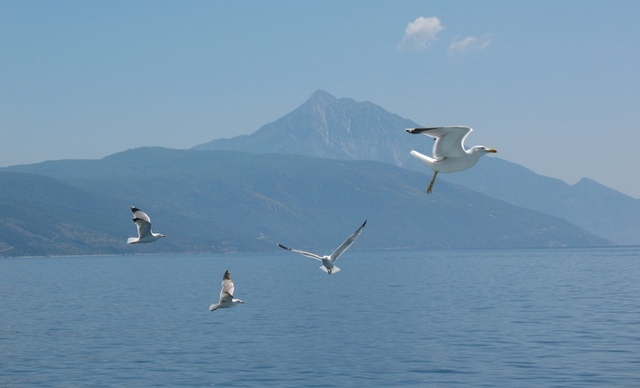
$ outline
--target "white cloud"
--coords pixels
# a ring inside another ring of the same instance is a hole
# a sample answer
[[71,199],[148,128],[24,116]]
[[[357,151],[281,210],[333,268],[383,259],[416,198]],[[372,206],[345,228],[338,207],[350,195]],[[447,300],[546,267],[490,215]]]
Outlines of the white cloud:
[[460,38],[457,36],[454,38],[449,47],[449,54],[461,53],[473,50],[482,50],[487,47],[491,42],[491,38],[487,35],[485,35],[481,38],[471,36],[464,38]]
[[408,48],[420,51],[424,50],[437,39],[437,34],[445,28],[437,17],[418,17],[417,19],[407,25],[404,36],[398,46],[399,49],[403,49]]

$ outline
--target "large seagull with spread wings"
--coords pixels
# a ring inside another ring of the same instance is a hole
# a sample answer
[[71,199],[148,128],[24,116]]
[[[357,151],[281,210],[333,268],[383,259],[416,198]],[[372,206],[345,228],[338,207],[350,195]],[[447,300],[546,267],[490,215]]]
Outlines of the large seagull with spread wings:
[[476,164],[480,157],[488,153],[497,153],[496,149],[478,145],[468,149],[464,149],[464,141],[468,135],[472,132],[472,128],[464,126],[442,126],[444,127],[421,128],[409,128],[405,131],[412,134],[423,134],[435,139],[432,158],[414,150],[410,152],[411,155],[422,161],[430,167],[434,172],[434,174],[427,189],[427,193],[431,193],[436,177],[439,172],[450,173],[464,170],[469,168]]

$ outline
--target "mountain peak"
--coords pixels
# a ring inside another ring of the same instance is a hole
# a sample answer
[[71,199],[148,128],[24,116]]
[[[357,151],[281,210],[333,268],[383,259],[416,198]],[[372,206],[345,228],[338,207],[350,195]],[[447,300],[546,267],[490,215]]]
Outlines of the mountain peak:
[[312,94],[299,108],[291,112],[289,115],[306,115],[310,112],[323,112],[329,109],[340,109],[336,107],[340,105],[338,98],[325,91],[319,89]]
[[306,102],[301,105],[299,109],[294,110],[291,114],[297,114],[302,115],[307,114],[309,109],[314,112],[324,112],[323,114],[329,111],[335,111],[337,115],[344,116],[346,111],[352,111],[362,109],[363,105],[371,103],[365,103],[357,102],[350,98],[338,98],[327,92],[322,90],[318,90],[312,94]]
[[405,165],[410,158],[409,152],[415,142],[415,137],[405,135],[404,128],[419,126],[414,122],[391,113],[381,107],[370,102],[359,102],[349,98],[338,98],[323,90],[318,89],[302,105],[274,122],[265,125],[252,134],[233,138],[216,140],[193,148],[199,150],[239,150],[258,153],[277,153],[300,154],[325,158],[355,160],[377,160],[400,166]]
[[331,94],[323,90],[319,89],[318,89],[311,95],[308,101],[337,101],[337,98]]

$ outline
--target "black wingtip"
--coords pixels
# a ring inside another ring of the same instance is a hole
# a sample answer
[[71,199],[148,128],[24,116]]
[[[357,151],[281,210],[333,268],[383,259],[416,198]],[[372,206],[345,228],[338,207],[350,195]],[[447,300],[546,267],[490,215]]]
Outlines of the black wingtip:
[[404,130],[408,133],[415,134],[420,134],[423,132],[440,128],[441,127],[419,127],[415,128],[408,128]]
[[231,278],[230,274],[228,270],[226,270],[223,276],[223,280],[227,280],[231,279]]
[[406,132],[412,134],[419,134],[424,131],[428,129],[429,128],[409,128],[405,129]]
[[137,208],[138,207],[132,206],[130,208],[133,213],[137,212],[138,211],[140,210]]
[[362,225],[363,228],[367,223],[368,219],[367,221],[366,219]]
[[279,243],[277,245],[281,248],[287,250],[291,250],[291,249]]

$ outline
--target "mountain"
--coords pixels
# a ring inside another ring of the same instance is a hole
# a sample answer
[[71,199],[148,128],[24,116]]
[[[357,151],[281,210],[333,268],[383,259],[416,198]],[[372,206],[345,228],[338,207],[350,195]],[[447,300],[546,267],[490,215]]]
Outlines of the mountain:
[[60,254],[94,254],[108,252],[117,252],[122,245],[122,240],[118,241],[116,234],[120,224],[110,216],[117,207],[117,203],[98,194],[84,191],[73,186],[45,176],[0,171],[0,256],[36,256]]
[[[99,160],[62,160],[0,169],[0,256],[51,255],[115,253],[260,251],[275,250],[276,241],[305,249],[332,249],[366,218],[370,221],[354,249],[511,248],[528,247],[591,246],[640,243],[637,220],[640,215],[639,201],[585,178],[573,186],[558,180],[541,176],[521,166],[493,157],[483,157],[475,167],[464,172],[440,175],[433,195],[423,193],[432,172],[408,155],[416,141],[403,130],[418,125],[371,103],[336,97],[318,90],[299,108],[250,135],[214,141],[188,150],[141,148],[118,153]],[[151,214],[155,230],[170,236],[155,243],[127,247],[126,238],[136,233],[129,209],[133,204]]]
[[[414,122],[389,112],[371,102],[357,102],[348,98],[337,98],[324,91],[317,91],[298,108],[279,119],[262,127],[252,134],[216,140],[193,148],[197,150],[241,150],[258,153],[286,153],[347,160],[375,160],[431,174],[426,166],[409,156],[409,150],[416,148],[416,138],[405,133],[404,128],[420,126]],[[640,200],[630,197],[585,178],[572,187],[557,179],[541,176],[521,166],[492,156],[483,158],[470,170],[452,174],[440,174],[436,183],[436,193],[443,181],[449,181],[514,205],[541,212],[567,220],[589,232],[623,245],[640,245]],[[423,180],[425,188],[429,180]]]
[[[279,154],[256,154],[233,151],[206,151],[141,148],[112,155],[99,160],[68,160],[9,167],[0,170],[0,224],[3,232],[0,236],[1,256],[46,254],[176,252],[275,251],[277,242],[320,252],[333,249],[366,218],[370,221],[354,249],[506,248],[610,245],[609,241],[593,235],[563,220],[509,204],[444,181],[440,183],[438,191],[428,197],[424,192],[425,174],[375,161],[348,161]],[[126,238],[136,232],[129,209],[131,205],[138,206],[151,216],[154,230],[169,236],[152,244],[126,246]],[[33,239],[42,242],[37,248],[28,245]],[[23,221],[19,229],[12,226]]]
[[519,165],[496,158],[485,158],[472,169],[442,177],[448,181],[477,191],[517,206],[524,207],[562,218],[592,233],[603,237],[617,244],[628,245],[640,245],[640,200],[625,195],[587,178],[582,179],[574,185],[570,185],[560,180],[541,176]]
[[218,139],[192,148],[196,150],[232,150],[256,153],[275,153],[305,155],[323,158],[354,160],[374,160],[404,167],[407,163],[419,166],[408,153],[415,141],[412,137],[404,132],[405,128],[419,126],[414,122],[391,113],[370,102],[357,102],[349,98],[338,99],[326,92],[317,90],[308,100],[295,110],[275,121],[265,125],[251,135],[244,135],[228,139]]

